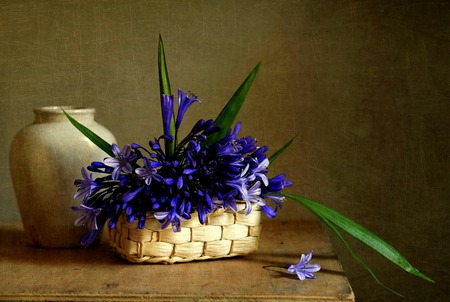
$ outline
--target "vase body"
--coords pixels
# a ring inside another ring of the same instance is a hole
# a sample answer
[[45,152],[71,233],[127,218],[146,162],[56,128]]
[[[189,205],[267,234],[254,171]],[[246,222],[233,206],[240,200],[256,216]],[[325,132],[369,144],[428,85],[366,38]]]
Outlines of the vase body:
[[15,193],[25,231],[32,245],[47,248],[71,248],[80,246],[80,240],[86,231],[85,227],[75,227],[74,222],[79,215],[73,212],[71,207],[79,204],[73,197],[76,190],[73,180],[82,178],[80,171],[83,166],[87,166],[93,161],[100,161],[108,155],[91,142],[72,125],[62,112],[62,108],[75,119],[87,127],[108,142],[115,142],[115,138],[110,131],[97,123],[94,119],[95,109],[80,107],[44,107],[34,109],[35,121],[18,132],[11,143],[10,152],[10,168]]

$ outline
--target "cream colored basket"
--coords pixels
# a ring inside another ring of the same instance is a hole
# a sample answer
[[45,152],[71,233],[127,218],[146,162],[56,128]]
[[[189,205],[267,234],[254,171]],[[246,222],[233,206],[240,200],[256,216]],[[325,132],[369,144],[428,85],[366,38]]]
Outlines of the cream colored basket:
[[246,255],[257,250],[261,228],[261,211],[258,206],[254,206],[250,214],[245,215],[245,204],[238,204],[238,212],[227,210],[218,210],[208,215],[205,225],[200,224],[197,212],[193,213],[191,220],[181,222],[181,232],[174,232],[170,226],[166,230],[161,230],[161,223],[151,215],[147,216],[145,227],[141,230],[137,226],[137,222],[129,223],[124,216],[120,216],[115,229],[109,229],[110,243],[114,251],[127,260],[134,263],[164,263],[187,262],[195,260],[201,260]]

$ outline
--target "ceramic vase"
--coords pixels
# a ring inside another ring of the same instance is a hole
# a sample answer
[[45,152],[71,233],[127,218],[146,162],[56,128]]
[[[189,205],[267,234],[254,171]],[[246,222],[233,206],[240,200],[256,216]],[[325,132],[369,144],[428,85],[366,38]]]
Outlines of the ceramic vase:
[[96,133],[110,144],[116,141],[112,133],[94,120],[95,109],[80,107],[56,107],[43,107],[34,109],[35,119],[33,123],[19,131],[13,139],[10,149],[10,167],[13,184],[24,228],[32,245],[45,248],[67,248],[80,247],[80,240],[86,231],[85,227],[75,227],[74,222],[79,215],[73,212],[71,207],[80,204],[73,197],[76,190],[74,179],[81,179],[81,168],[88,165],[93,161],[100,161],[108,155],[91,142],[72,125],[62,111],[63,109],[78,121]]

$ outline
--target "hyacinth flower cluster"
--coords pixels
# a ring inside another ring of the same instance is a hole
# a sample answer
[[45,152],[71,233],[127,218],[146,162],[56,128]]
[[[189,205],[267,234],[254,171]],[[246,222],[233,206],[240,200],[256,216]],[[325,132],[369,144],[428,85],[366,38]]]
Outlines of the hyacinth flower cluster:
[[[149,141],[148,146],[142,146],[135,143],[124,146],[121,150],[116,144],[112,145],[113,156],[91,164],[82,170],[83,179],[76,180],[77,191],[74,197],[82,199],[81,206],[72,208],[82,215],[76,222],[77,225],[88,224],[88,232],[82,240],[82,245],[86,246],[91,243],[105,223],[109,220],[109,227],[114,228],[120,215],[125,214],[129,223],[138,221],[138,228],[144,228],[147,215],[152,215],[161,222],[162,230],[170,225],[175,232],[181,231],[181,221],[189,220],[193,211],[197,211],[200,223],[205,224],[208,214],[219,208],[237,211],[237,201],[245,202],[246,214],[250,213],[254,206],[259,206],[268,217],[274,218],[284,198],[279,195],[285,187],[290,186],[291,182],[286,179],[284,173],[271,178],[267,176],[269,161],[266,155],[268,146],[258,146],[256,140],[250,136],[238,137],[241,124],[237,123],[234,128],[229,130],[223,138],[209,145],[205,143],[210,135],[216,133],[221,129],[211,120],[199,120],[179,143],[175,142],[175,138],[170,132],[170,124],[174,115],[174,97],[170,95],[162,95],[162,110],[164,135]],[[188,95],[179,89],[178,94],[178,109],[175,125],[175,129],[177,134],[187,108],[199,101],[195,95]],[[165,152],[163,142],[175,144],[173,155],[169,155]],[[94,179],[92,172],[100,176]]]

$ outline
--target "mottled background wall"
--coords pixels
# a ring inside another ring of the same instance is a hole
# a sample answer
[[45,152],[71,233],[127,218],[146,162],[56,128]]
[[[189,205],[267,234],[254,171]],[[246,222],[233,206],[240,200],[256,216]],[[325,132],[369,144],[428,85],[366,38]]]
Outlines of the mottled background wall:
[[[450,165],[450,3],[435,1],[194,1],[10,1],[0,0],[0,221],[20,221],[9,173],[8,158],[9,145],[15,133],[33,120],[32,108],[46,105],[74,105],[91,106],[97,109],[96,119],[115,134],[120,144],[136,141],[145,144],[148,138],[160,134],[156,56],[158,33],[164,37],[173,87],[194,91],[203,102],[190,111],[189,124],[200,118],[213,118],[254,65],[261,59],[264,63],[239,119],[244,121],[244,134],[253,134],[263,143],[277,148],[293,136],[297,138],[291,149],[275,165],[274,170],[286,172],[296,185],[291,191],[321,201],[363,224],[396,246],[415,265],[436,280],[437,284],[429,284],[402,272],[361,245],[351,240],[382,280],[407,296],[403,301],[441,301],[448,295],[449,247],[448,208]],[[393,301],[397,298],[376,285],[365,271],[353,262],[341,244],[335,240],[335,245],[359,301]],[[290,201],[280,215],[280,219],[296,219],[306,213]]]

